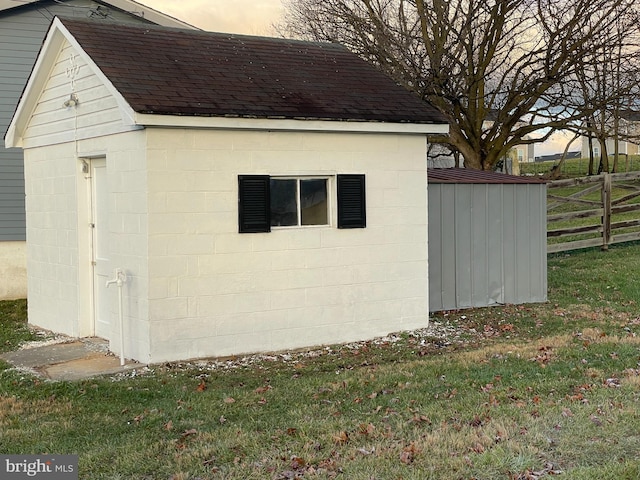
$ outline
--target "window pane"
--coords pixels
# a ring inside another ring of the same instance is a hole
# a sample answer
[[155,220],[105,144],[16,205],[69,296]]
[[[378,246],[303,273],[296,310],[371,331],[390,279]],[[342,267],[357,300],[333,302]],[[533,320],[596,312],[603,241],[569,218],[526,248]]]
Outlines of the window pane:
[[271,226],[294,226],[298,224],[297,211],[297,188],[295,179],[271,179],[270,184]]
[[328,211],[327,192],[326,179],[311,179],[309,180],[300,180],[301,221],[302,225],[328,225]]

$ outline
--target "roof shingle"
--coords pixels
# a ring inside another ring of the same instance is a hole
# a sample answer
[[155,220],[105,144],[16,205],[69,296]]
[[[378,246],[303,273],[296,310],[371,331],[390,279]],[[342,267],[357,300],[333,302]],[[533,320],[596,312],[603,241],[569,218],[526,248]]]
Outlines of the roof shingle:
[[440,124],[447,123],[437,110],[340,45],[282,39],[175,29],[165,27],[106,24],[88,20],[60,19],[63,24],[136,112],[167,115],[206,116],[223,116],[259,118],[312,119]]

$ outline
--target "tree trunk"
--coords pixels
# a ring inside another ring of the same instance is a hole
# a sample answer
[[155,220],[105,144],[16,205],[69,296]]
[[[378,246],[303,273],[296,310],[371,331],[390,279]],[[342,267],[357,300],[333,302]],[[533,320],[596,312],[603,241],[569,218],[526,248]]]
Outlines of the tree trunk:
[[453,156],[454,156],[455,164],[455,168],[461,168],[460,159],[461,156],[459,151],[454,151]]
[[593,152],[593,143],[592,124],[592,120],[589,118],[587,121],[588,137],[589,159],[588,174],[589,176],[594,175],[594,164],[595,162]]
[[479,153],[474,152],[470,154],[463,154],[464,162],[464,167],[466,168],[478,170],[483,170],[482,160]]
[[600,162],[598,170],[598,174],[605,172],[609,173],[609,169],[608,154],[606,143],[606,139],[598,139],[601,147],[601,151]]
[[483,170],[483,160],[479,148],[472,146],[455,127],[450,129],[449,135],[450,143],[459,153],[463,160],[464,168],[479,170]]
[[571,145],[574,141],[580,137],[580,133],[575,133],[573,138],[566,145],[561,158],[557,164],[553,166],[549,172],[543,176],[543,178],[552,180],[556,180],[560,178],[561,172],[561,168],[566,160],[569,149]]

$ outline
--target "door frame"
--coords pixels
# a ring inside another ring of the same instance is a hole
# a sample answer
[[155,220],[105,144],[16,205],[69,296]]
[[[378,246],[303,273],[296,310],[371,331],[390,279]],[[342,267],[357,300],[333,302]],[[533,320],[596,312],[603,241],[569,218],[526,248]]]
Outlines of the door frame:
[[[93,316],[92,327],[93,335],[109,340],[112,334],[113,327],[110,309],[110,296],[107,290],[106,282],[111,279],[110,256],[108,246],[109,242],[104,238],[108,234],[109,210],[108,206],[109,198],[106,157],[95,157],[90,160],[91,188],[91,213],[89,223],[91,234],[91,258],[93,285],[92,297],[93,309]],[[106,261],[106,265],[98,264]],[[103,213],[105,218],[100,218]]]
[[91,337],[95,335],[96,312],[94,274],[94,240],[93,215],[94,210],[93,203],[93,191],[92,162],[103,161],[107,164],[106,156],[103,152],[94,154],[78,157],[77,193],[78,245],[78,277],[79,281],[78,290],[78,322],[77,337]]

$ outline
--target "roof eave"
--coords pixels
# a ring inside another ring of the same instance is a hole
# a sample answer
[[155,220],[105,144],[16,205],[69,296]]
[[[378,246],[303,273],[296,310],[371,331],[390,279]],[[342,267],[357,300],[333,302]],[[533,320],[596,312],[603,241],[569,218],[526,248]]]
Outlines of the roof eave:
[[165,115],[142,113],[135,113],[133,123],[140,126],[147,127],[213,128],[218,129],[263,130],[296,131],[333,131],[371,133],[424,134],[446,134],[449,130],[449,125],[445,123],[440,124],[428,123],[405,123],[358,121],[345,121],[321,119],[258,118],[251,118],[232,116],[199,116],[177,115]]
[[[196,30],[201,30],[190,24],[164,13],[142,4],[133,0],[96,0],[97,3],[131,14],[147,20],[151,23],[154,23],[162,26]],[[0,0],[0,14],[6,12],[10,13],[17,10],[32,7],[36,7],[38,3],[42,3],[46,0],[27,0],[20,3],[14,3],[7,0]]]

